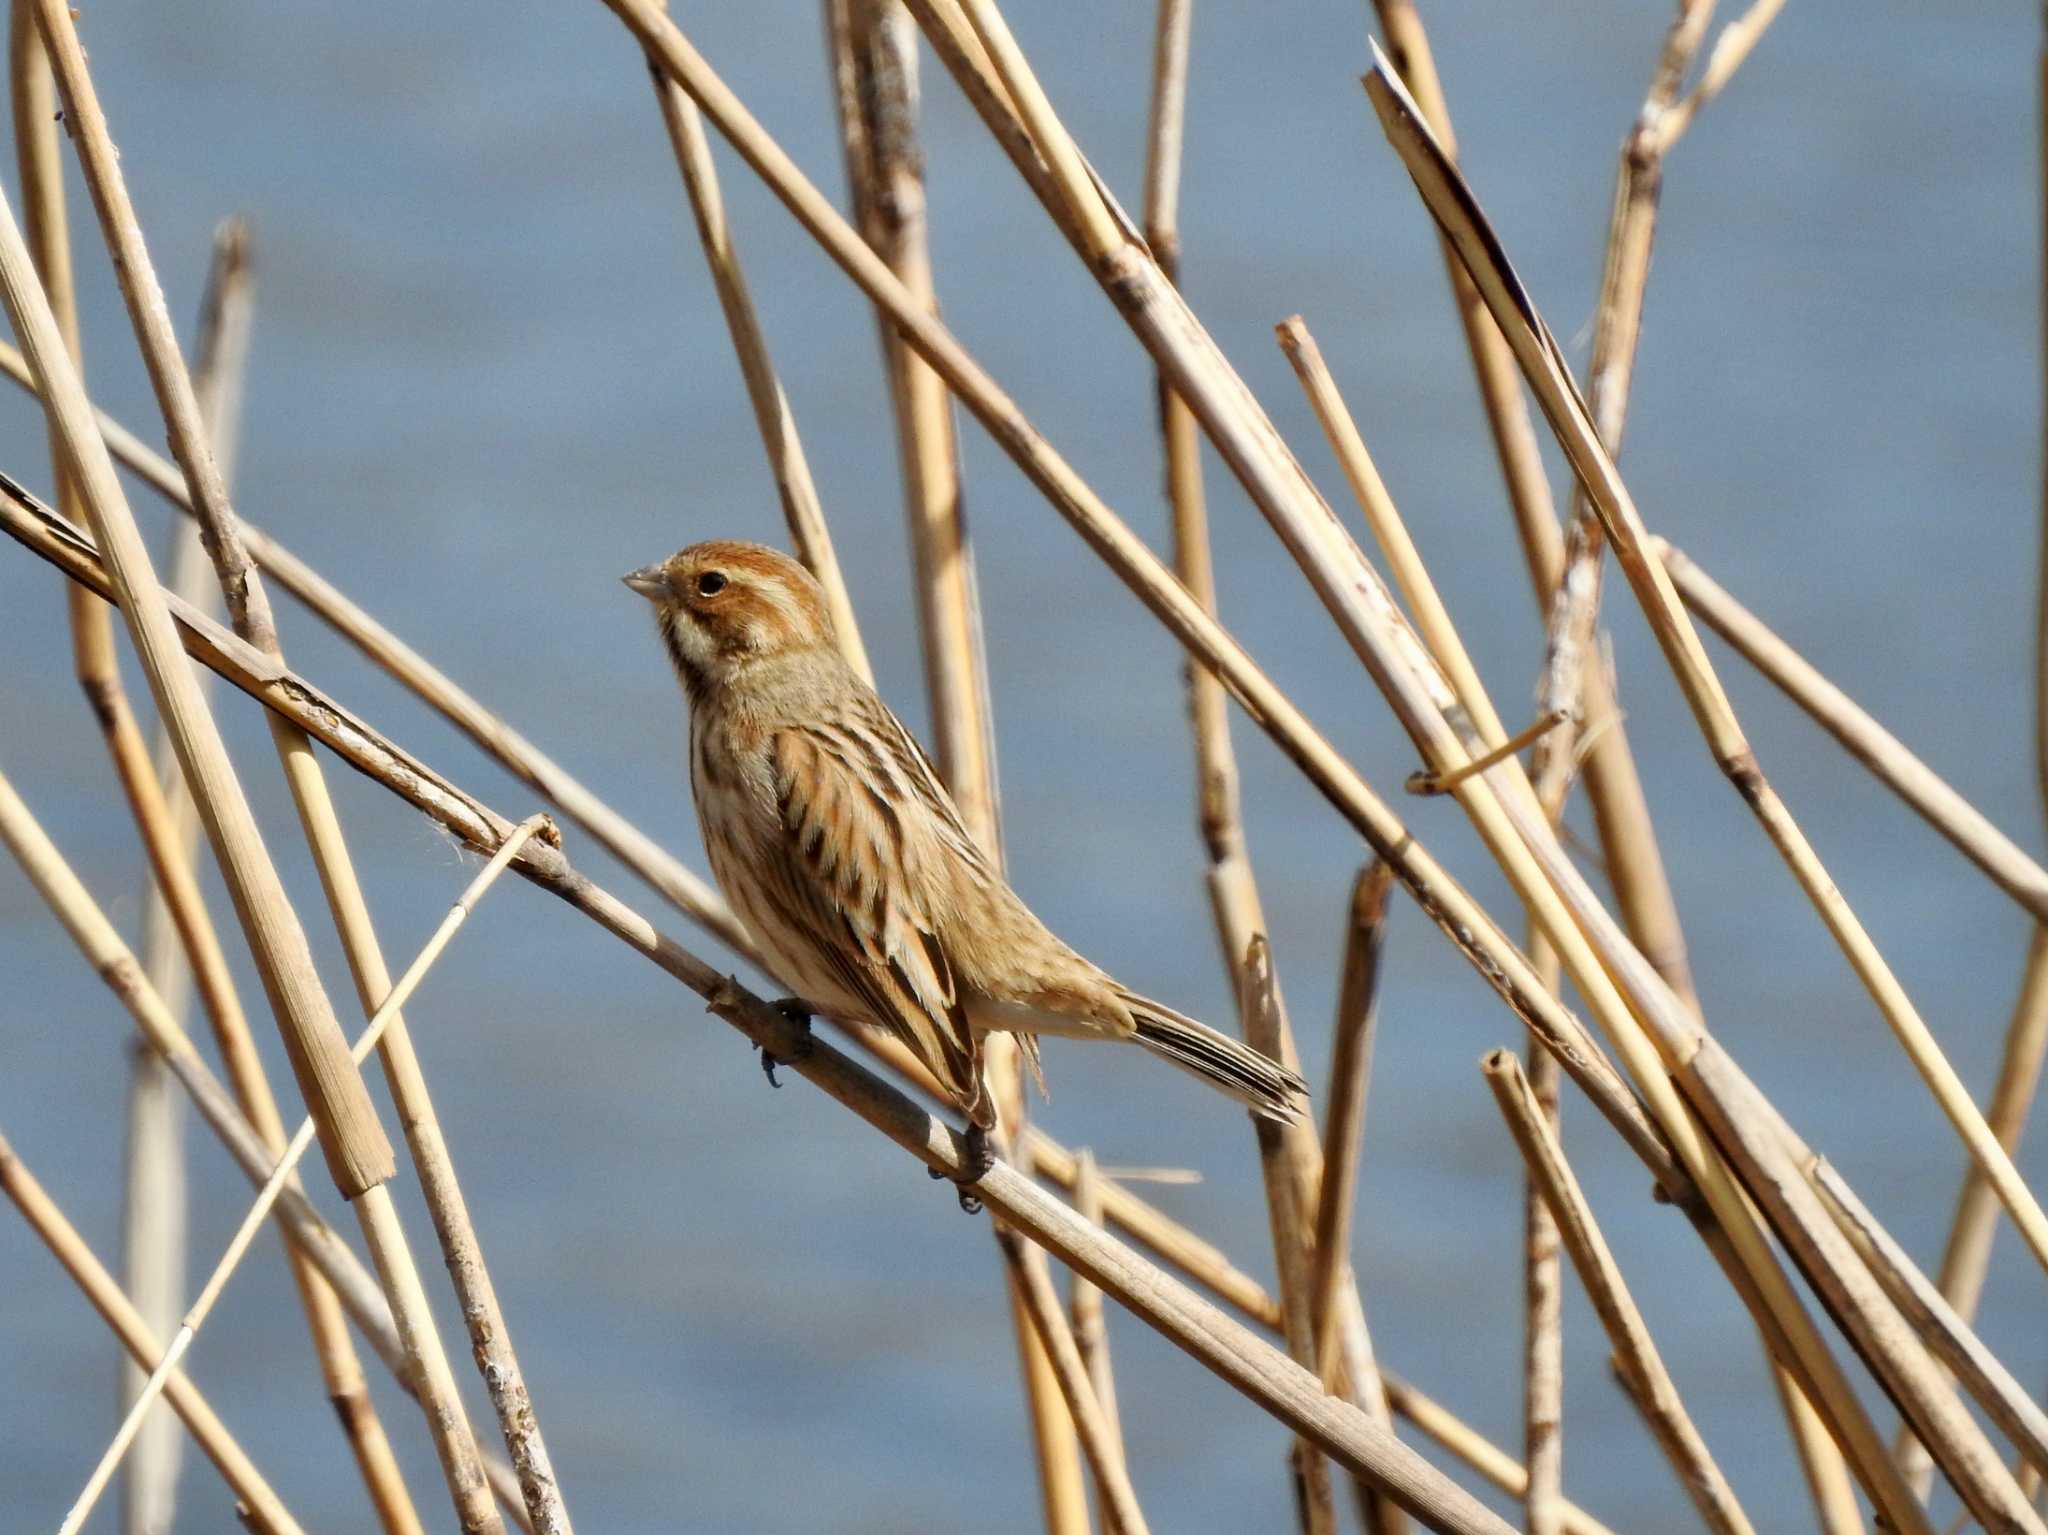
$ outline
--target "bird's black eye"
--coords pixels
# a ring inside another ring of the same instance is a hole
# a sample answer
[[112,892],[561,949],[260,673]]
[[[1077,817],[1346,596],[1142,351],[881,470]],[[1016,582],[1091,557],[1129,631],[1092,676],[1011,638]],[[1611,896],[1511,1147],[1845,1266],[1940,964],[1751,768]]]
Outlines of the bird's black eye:
[[699,595],[707,598],[715,595],[727,586],[728,578],[721,572],[714,570],[704,572],[697,578],[696,589]]

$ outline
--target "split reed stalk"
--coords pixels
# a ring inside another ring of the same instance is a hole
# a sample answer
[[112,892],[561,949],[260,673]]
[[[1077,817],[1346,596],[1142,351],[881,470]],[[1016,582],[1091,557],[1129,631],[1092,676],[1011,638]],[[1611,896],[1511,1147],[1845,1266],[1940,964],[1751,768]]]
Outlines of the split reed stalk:
[[[0,1134],[0,1186],[116,1334],[136,1364],[147,1371],[157,1369],[164,1352],[149,1325],[17,1155],[4,1136]],[[165,1398],[233,1492],[251,1526],[263,1535],[303,1535],[298,1524],[198,1391],[182,1373],[173,1372],[166,1382]]]
[[1559,1234],[1613,1344],[1616,1365],[1689,1498],[1709,1528],[1719,1535],[1753,1535],[1753,1530],[1678,1395],[1563,1152],[1556,1133],[1514,1055],[1496,1050],[1482,1062],[1482,1069],[1529,1172],[1556,1221]]
[[[140,1036],[162,1060],[226,1150],[256,1188],[264,1186],[286,1146],[281,1130],[273,1150],[203,1061],[140,964],[8,782],[0,772],[0,836],[88,962],[128,1012]],[[279,1224],[295,1252],[308,1260],[400,1384],[416,1400],[422,1394],[391,1312],[376,1280],[315,1210],[296,1179],[290,1179],[278,1195],[275,1208]],[[499,1498],[525,1522],[518,1485],[508,1465],[490,1459],[486,1468]],[[346,1400],[336,1410],[350,1410]]]
[[1615,554],[1691,707],[1710,752],[1788,864],[1973,1158],[1981,1165],[2039,1262],[2048,1269],[2048,1220],[1867,933],[1764,775],[1666,572],[1649,547],[1649,534],[1611,458],[1606,454],[1554,339],[1530,300],[1459,172],[1444,157],[1382,59],[1366,82],[1372,102],[1431,212],[1449,232],[1511,344],[1581,482],[1596,506]]
[[[1327,1396],[1318,1380],[1222,1311],[1072,1213],[1007,1164],[1001,1163],[974,1188],[992,1212],[1078,1270],[1202,1364],[1357,1473],[1367,1476],[1431,1528],[1502,1535],[1506,1527],[1350,1404]],[[304,678],[291,673],[186,605],[172,603],[198,658],[271,709],[288,717],[469,846],[493,850],[513,830],[510,823],[420,763]],[[516,871],[562,899],[713,1004],[712,1010],[756,1045],[785,1060],[802,1053],[804,1035],[782,1014],[686,949],[575,869],[556,847],[535,840],[513,861]],[[895,1087],[816,1038],[794,1069],[944,1177],[957,1178],[965,1165],[960,1137]],[[17,486],[0,477],[0,525],[95,590],[108,581],[92,550]],[[1402,869],[1423,855],[1411,842],[1397,854]],[[1463,898],[1446,883],[1446,898]]]
[[[935,761],[968,829],[999,871],[1004,863],[995,742],[972,547],[969,539],[952,403],[945,382],[878,311],[878,332],[896,429]],[[848,183],[857,222],[866,240],[927,314],[937,314],[919,133],[919,88],[915,30],[899,0],[825,0],[827,40]],[[1014,1279],[1008,1287],[1048,1535],[1087,1535],[1087,1513],[1079,1444],[1049,1358]],[[998,1106],[998,1143],[1021,1155],[1015,1139],[1027,1116],[1022,1080],[1027,1059],[1037,1069],[1036,1043],[996,1033],[978,1046],[981,1069]]]
[[[385,1183],[395,1170],[391,1152],[310,959],[306,938],[266,852],[215,726],[194,681],[110,459],[93,428],[89,406],[9,209],[0,218],[0,281],[9,315],[77,479],[121,600],[121,607],[249,937],[304,1096],[318,1120],[330,1173],[357,1210],[372,1246],[397,1234]],[[67,120],[78,143],[90,143],[88,183],[119,258],[115,264],[139,332],[156,338],[144,351],[161,398],[172,406],[174,445],[184,445],[192,461],[183,465],[201,503],[224,499],[158,290],[131,217],[123,224],[108,193],[119,177],[67,8],[38,1],[37,17],[66,103]],[[471,1444],[465,1466],[451,1453],[451,1494],[474,1528],[497,1529],[495,1510],[470,1493],[468,1472],[481,1484]],[[404,1288],[394,1286],[392,1298],[404,1332],[431,1333],[430,1319],[404,1316]],[[383,1254],[387,1271],[409,1269],[410,1261],[395,1249]],[[231,612],[245,598],[238,585],[228,594]],[[459,1419],[459,1410],[431,1415],[436,1424]]]
[[862,680],[872,685],[873,675],[789,401],[773,366],[729,226],[709,144],[698,111],[687,96],[654,69],[652,83],[686,189],[704,253],[783,510],[795,555],[821,584],[839,651]]

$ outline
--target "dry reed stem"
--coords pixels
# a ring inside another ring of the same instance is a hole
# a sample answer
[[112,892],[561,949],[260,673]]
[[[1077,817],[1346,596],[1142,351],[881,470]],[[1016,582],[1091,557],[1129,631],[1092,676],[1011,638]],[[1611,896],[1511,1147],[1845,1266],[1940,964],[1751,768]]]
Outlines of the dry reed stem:
[[1107,1417],[1091,1383],[1090,1374],[1050,1279],[1044,1250],[997,1227],[997,1241],[1039,1339],[1045,1349],[1097,1489],[1105,1535],[1147,1535],[1148,1527],[1136,1498],[1114,1424]]
[[1652,537],[1649,547],[1659,557],[1684,604],[1863,764],[1884,784],[2038,921],[2048,921],[2048,870],[1996,827],[1933,770],[1677,548]]
[[1708,1527],[1722,1535],[1751,1535],[1752,1527],[1682,1403],[1568,1163],[1554,1129],[1513,1054],[1496,1050],[1483,1060],[1481,1067],[1531,1175],[1557,1222],[1559,1234],[1615,1350],[1615,1362],[1679,1480]]
[[[1009,1166],[1001,1163],[975,1189],[997,1215],[1076,1268],[1190,1355],[1354,1470],[1375,1478],[1406,1508],[1436,1529],[1500,1531],[1506,1528],[1349,1404],[1328,1397],[1313,1377],[1222,1311],[1067,1210]],[[511,824],[406,754],[311,684],[262,657],[225,629],[182,605],[175,605],[196,653],[237,686],[306,728],[348,761],[471,846],[494,849],[511,830]],[[573,868],[556,847],[535,840],[513,862],[518,872],[568,903],[715,1005],[713,1010],[754,1043],[787,1060],[801,1053],[803,1036],[783,1015],[687,950]],[[955,1177],[964,1167],[960,1137],[891,1085],[819,1039],[794,1069],[944,1176]],[[106,580],[90,550],[41,508],[24,520],[19,511],[37,503],[1,478],[0,521],[34,550],[96,587]],[[1397,856],[1413,859],[1412,845]]]
[[[878,327],[896,426],[935,759],[969,830],[1000,869],[1002,858],[1000,803],[984,645],[951,400],[943,381],[878,312]],[[927,204],[918,134],[918,66],[914,29],[898,0],[827,0],[827,30],[849,189],[864,238],[930,314],[938,309],[927,237]],[[1049,1535],[1085,1535],[1088,1522],[1078,1443],[1050,1360],[1014,1280],[1008,1290]],[[1036,1044],[998,1033],[981,1045],[982,1067],[997,1104],[999,1138],[1009,1144],[1025,1121],[1024,1065],[1037,1069]]]
[[[1389,1373],[1383,1378],[1388,1399],[1394,1412],[1429,1439],[1513,1499],[1525,1500],[1528,1486],[1526,1466],[1493,1443],[1413,1385]],[[1559,1504],[1564,1535],[1614,1535],[1610,1529],[1567,1498]]]
[[1706,1038],[1678,1074],[1692,1104],[1743,1177],[1744,1184],[1767,1214],[1792,1258],[1931,1453],[1972,1514],[1990,1530],[2040,1532],[2045,1528],[1922,1344],[1828,1214],[1824,1203],[1797,1167],[1798,1143],[1764,1098],[1711,1040]]
[[[1256,1113],[1250,1116],[1256,1137],[1268,1211],[1287,1350],[1296,1363],[1314,1372],[1320,1368],[1312,1290],[1312,1209],[1303,1208],[1300,1188],[1281,1125]],[[1264,934],[1252,935],[1242,969],[1247,989],[1240,1005],[1247,1044],[1276,1061],[1280,1058],[1280,1012],[1269,946]],[[1293,1458],[1300,1523],[1305,1535],[1334,1535],[1336,1520],[1328,1463],[1305,1442],[1299,1442]]]
[[685,185],[712,281],[723,312],[795,552],[822,586],[839,650],[860,677],[872,685],[873,675],[792,411],[768,351],[729,226],[711,152],[697,109],[688,97],[656,71],[652,82]]
[[[1319,1184],[1312,1237],[1311,1314],[1316,1327],[1317,1367],[1325,1382],[1390,1429],[1393,1424],[1351,1259],[1352,1232],[1377,1016],[1377,993],[1386,904],[1393,873],[1377,859],[1361,870],[1350,897],[1334,1027]],[[1359,1484],[1360,1520],[1368,1535],[1404,1535],[1406,1522],[1398,1509]]]
[[[1101,1290],[1084,1276],[1076,1272],[1071,1276],[1068,1305],[1073,1339],[1104,1430],[1103,1451],[1113,1456],[1118,1466],[1127,1468],[1128,1460],[1122,1436]],[[1106,1229],[1102,1191],[1106,1183],[1088,1147],[1078,1152],[1071,1198],[1077,1214],[1097,1227]],[[1096,1520],[1106,1535],[1118,1535],[1110,1492],[1099,1476],[1096,1480]]]
[[[15,1153],[4,1136],[0,1134],[0,1186],[116,1334],[134,1361],[145,1369],[155,1369],[164,1351],[143,1317]],[[240,1510],[253,1528],[269,1535],[300,1535],[300,1527],[197,1390],[182,1373],[173,1373],[167,1381],[166,1399],[239,1500]]]
[[[94,970],[112,990],[150,1048],[160,1056],[232,1158],[260,1190],[286,1147],[281,1129],[271,1147],[208,1068],[126,944],[0,772],[0,836]],[[297,1179],[291,1179],[276,1200],[276,1215],[295,1252],[307,1258],[408,1394],[421,1395],[390,1309],[375,1279],[311,1205]],[[509,1466],[492,1459],[486,1469],[501,1500],[527,1527],[518,1484]],[[364,1399],[355,1395],[334,1401],[338,1415],[355,1414]],[[381,1440],[383,1431],[372,1416],[369,1426]]]
[[[180,354],[71,15],[61,3],[39,4],[38,19],[67,108],[69,126],[178,464],[192,496],[202,535],[237,633],[273,656],[278,650],[274,620],[256,567],[239,539],[222,472],[207,437],[195,390]],[[341,1032],[308,959],[295,983],[323,1016],[286,1023],[287,1043],[334,1166],[337,1155],[358,1162],[347,1115],[368,1113],[368,1125],[354,1127],[353,1137],[382,1159],[373,1179],[351,1166],[360,1220],[400,1328],[417,1362],[435,1445],[462,1527],[488,1535],[503,1528],[385,1183],[391,1152],[370,1108],[359,1071],[331,1056]],[[348,909],[354,880],[309,741],[300,729],[272,716],[270,727],[355,967],[363,974],[367,926],[359,895]],[[402,1023],[387,1061],[406,1121],[432,1123],[431,1109],[422,1109],[416,1064],[408,1081]],[[244,888],[231,877],[246,926],[253,899],[285,899],[251,824],[247,855],[268,877],[272,890]],[[305,937],[287,906],[282,924],[302,951]],[[104,446],[94,444],[110,478]],[[188,779],[197,784],[187,746]]]
[[1754,0],[1747,12],[1725,26],[1717,38],[1699,80],[1660,118],[1651,148],[1660,153],[1685,132],[1698,112],[1716,96],[1747,57],[1784,4],[1784,0]]
[[2036,1469],[2048,1469],[2048,1417],[1881,1225],[1825,1159],[1816,1157],[1808,1165],[1808,1176],[1837,1224],[1890,1298],[1939,1361],[1959,1379],[1988,1416]]
[[[1430,207],[1455,240],[1498,319],[1508,325],[1511,342],[1600,514],[1609,537],[1719,762],[1795,871],[1944,1108],[2044,1261],[2048,1261],[2048,1222],[1867,937],[1757,767],[1702,649],[1660,564],[1648,555],[1645,532],[1611,460],[1605,455],[1550,334],[1522,291],[1463,181],[1429,138],[1426,127],[1382,60],[1366,81],[1375,109]],[[1897,1516],[1895,1487],[1886,1497],[1887,1512]]]
[[[1616,900],[1629,934],[1677,994],[1697,1009],[1683,935],[1636,766],[1603,668],[1584,673],[1581,713],[1595,728],[1583,771]],[[1448,240],[1439,242],[1529,571],[1539,614],[1547,612],[1563,569],[1563,539],[1512,353]],[[1408,81],[1447,154],[1455,161],[1457,151],[1448,110],[1427,36],[1413,0],[1375,0],[1375,10],[1402,78]]]
[[[60,1535],[74,1535],[83,1525],[101,1491],[119,1463],[152,1402],[197,1335],[316,1134],[316,1122],[310,1115],[298,1128],[156,1366],[60,1530]],[[375,1015],[350,1053],[358,1067],[398,1018],[400,1010],[476,904],[528,838],[543,827],[546,817],[534,816],[516,830],[466,888]],[[418,1282],[408,1262],[394,1261],[404,1256],[404,1240],[388,1200],[360,1206],[377,1221],[391,1221],[390,1228],[367,1235],[403,1338],[406,1318],[423,1312],[425,1296],[392,1294]],[[439,1341],[432,1333],[406,1338],[408,1357],[418,1361],[422,1379],[432,1379]],[[488,1522],[479,1523],[464,1509],[465,1528],[501,1528],[492,1507]],[[478,1488],[485,1486],[480,1467],[475,1475]],[[438,1366],[446,1374],[445,1356]]]

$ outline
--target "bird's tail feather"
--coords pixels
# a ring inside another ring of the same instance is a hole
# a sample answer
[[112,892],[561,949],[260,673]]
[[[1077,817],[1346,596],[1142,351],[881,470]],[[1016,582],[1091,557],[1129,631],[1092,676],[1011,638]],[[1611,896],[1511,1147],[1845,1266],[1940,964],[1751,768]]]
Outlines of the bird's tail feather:
[[1155,1054],[1239,1100],[1261,1116],[1283,1122],[1298,1120],[1308,1087],[1298,1075],[1241,1042],[1148,999],[1126,994],[1124,1000],[1135,1020],[1137,1042]]

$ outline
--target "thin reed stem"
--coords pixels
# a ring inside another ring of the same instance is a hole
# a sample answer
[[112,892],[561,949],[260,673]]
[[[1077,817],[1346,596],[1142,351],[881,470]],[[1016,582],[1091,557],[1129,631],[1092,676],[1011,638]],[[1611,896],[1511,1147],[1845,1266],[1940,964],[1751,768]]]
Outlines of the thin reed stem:
[[1752,1527],[1682,1403],[1563,1152],[1555,1129],[1513,1054],[1497,1050],[1485,1058],[1481,1067],[1525,1163],[1557,1223],[1558,1233],[1614,1346],[1616,1363],[1688,1496],[1710,1529],[1721,1535],[1752,1535]]
[[790,405],[775,370],[754,307],[727,219],[710,146],[694,103],[656,70],[653,85],[690,202],[708,268],[723,312],[796,555],[822,586],[839,650],[857,674],[872,685],[873,675]]
[[[1077,1272],[1071,1277],[1068,1304],[1072,1333],[1104,1430],[1104,1445],[1120,1467],[1128,1464],[1122,1435],[1101,1289]],[[1105,1183],[1091,1151],[1085,1147],[1078,1153],[1071,1197],[1077,1214],[1097,1227],[1107,1229],[1102,1200]],[[1098,1475],[1096,1482],[1097,1523],[1110,1535],[1117,1530],[1110,1491]],[[1034,1169],[1043,1174],[1043,1165],[1034,1163]]]
[[1910,750],[1680,550],[1654,537],[1649,543],[1686,607],[1731,646],[2036,920],[2048,922],[2048,871]]
[[[165,1351],[143,1317],[16,1154],[4,1136],[0,1134],[0,1186],[115,1333],[137,1365],[146,1370],[157,1370]],[[300,1527],[195,1387],[181,1372],[172,1372],[166,1380],[165,1398],[230,1487],[253,1527],[265,1535],[301,1535]]]
[[1105,1531],[1128,1535],[1147,1535],[1148,1527],[1136,1497],[1115,1428],[1093,1390],[1088,1368],[1053,1287],[1043,1249],[998,1227],[997,1242],[1050,1362],[1098,1491]]

